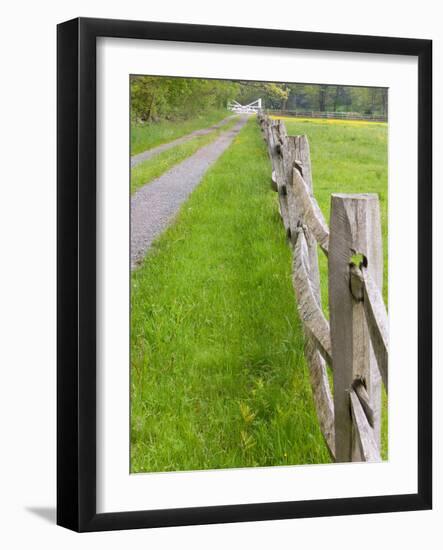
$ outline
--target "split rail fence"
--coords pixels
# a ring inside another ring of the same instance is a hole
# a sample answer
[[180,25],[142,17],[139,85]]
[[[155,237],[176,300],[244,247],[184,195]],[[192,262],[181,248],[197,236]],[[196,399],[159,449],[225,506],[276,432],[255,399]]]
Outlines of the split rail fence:
[[[388,391],[388,322],[386,308],[382,298],[383,254],[379,202],[377,194],[331,194],[330,229],[314,196],[309,144],[306,136],[288,136],[283,121],[271,119],[261,111],[257,116],[268,150],[272,165],[272,186],[278,195],[279,211],[293,256],[292,278],[299,312],[305,335],[305,352],[318,420],[332,459],[337,462],[361,461],[380,461],[381,417],[381,399],[382,383]],[[328,259],[329,323],[324,314],[321,301],[317,243]],[[329,383],[327,364],[332,369],[333,392]]]
[[289,110],[277,110],[267,109],[266,112],[274,116],[285,116],[303,118],[333,119],[338,120],[353,120],[362,121],[383,122],[387,122],[387,115],[366,115],[361,113],[349,112],[339,112],[311,111]]

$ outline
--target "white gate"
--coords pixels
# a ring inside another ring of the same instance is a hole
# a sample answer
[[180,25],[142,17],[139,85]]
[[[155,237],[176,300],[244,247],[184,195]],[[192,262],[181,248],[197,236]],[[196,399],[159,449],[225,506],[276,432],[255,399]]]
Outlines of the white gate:
[[227,108],[231,111],[240,114],[253,114],[259,112],[262,108],[262,102],[261,97],[253,102],[247,105],[242,105],[236,101],[232,101],[228,102]]

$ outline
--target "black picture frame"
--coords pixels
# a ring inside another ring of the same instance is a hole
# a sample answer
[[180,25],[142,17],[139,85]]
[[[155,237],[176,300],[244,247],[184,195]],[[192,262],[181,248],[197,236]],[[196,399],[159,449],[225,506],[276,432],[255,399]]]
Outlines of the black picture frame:
[[[79,532],[199,524],[329,516],[431,509],[432,502],[432,179],[432,42],[428,40],[245,28],[117,20],[79,18],[59,24],[57,31],[57,140],[57,232],[57,318],[57,524]],[[96,251],[96,41],[97,37],[106,37],[287,48],[416,56],[418,60],[418,385],[418,490],[416,494],[235,505],[112,513],[96,513]]]

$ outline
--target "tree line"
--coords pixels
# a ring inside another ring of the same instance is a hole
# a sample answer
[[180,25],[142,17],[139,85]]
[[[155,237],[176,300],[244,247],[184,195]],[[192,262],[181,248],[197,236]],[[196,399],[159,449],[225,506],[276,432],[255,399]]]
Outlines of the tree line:
[[240,82],[241,86],[237,101],[243,104],[251,102],[261,96],[264,109],[270,109],[286,111],[308,111],[353,112],[368,115],[378,115],[387,116],[388,110],[388,99],[387,88],[342,86],[336,85],[301,84],[283,83],[247,82]]
[[239,90],[238,82],[230,81],[189,78],[181,78],[146,76],[132,76],[131,81],[131,115],[134,121],[148,122],[168,119],[173,120],[191,118],[198,114],[217,109],[226,108],[227,102],[235,96]]
[[242,104],[247,104],[261,97],[264,108],[285,111],[312,111],[353,112],[362,114],[387,116],[388,108],[388,97],[386,88],[307,84],[218,80],[148,76],[131,76],[131,117],[133,121],[144,122],[185,119],[213,110],[226,108],[228,101],[235,100]]

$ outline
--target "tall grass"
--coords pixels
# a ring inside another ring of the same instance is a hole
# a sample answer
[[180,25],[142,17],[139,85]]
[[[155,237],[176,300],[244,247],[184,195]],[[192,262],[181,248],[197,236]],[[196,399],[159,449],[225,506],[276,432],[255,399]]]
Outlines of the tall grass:
[[199,114],[201,115],[191,119],[179,121],[165,121],[141,124],[131,123],[131,155],[134,155],[162,144],[167,143],[173,140],[200,129],[207,128],[217,123],[226,118],[231,114],[225,109]]

